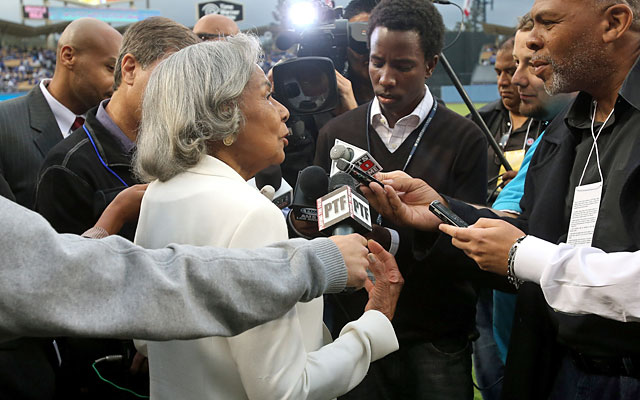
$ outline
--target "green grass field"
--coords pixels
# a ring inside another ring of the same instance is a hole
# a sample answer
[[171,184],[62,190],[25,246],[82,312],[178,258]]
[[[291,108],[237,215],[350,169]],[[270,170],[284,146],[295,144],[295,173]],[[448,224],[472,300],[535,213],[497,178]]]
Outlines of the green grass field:
[[[466,104],[462,103],[450,103],[452,104],[447,104],[447,107],[453,111],[454,111],[464,116],[468,114],[469,112],[468,108],[467,108]],[[477,103],[473,105],[478,109],[485,105],[487,103]]]

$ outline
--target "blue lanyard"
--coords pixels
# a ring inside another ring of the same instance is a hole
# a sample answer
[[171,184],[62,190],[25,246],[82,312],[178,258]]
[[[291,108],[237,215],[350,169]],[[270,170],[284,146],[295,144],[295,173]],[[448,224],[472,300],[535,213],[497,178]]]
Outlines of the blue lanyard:
[[[421,141],[426,130],[430,124],[436,112],[437,108],[437,102],[434,97],[433,102],[434,103],[428,116],[413,145],[409,155],[402,170],[404,172],[412,159]],[[367,151],[371,154],[370,142],[369,131],[369,127],[371,119],[371,113],[372,101],[368,108],[367,114],[366,129],[367,147]]]
[[90,141],[99,160],[104,167],[122,183],[125,187],[129,187],[129,185],[115,172],[109,167],[107,165],[103,159],[98,151],[95,143],[91,135],[84,124],[83,123],[83,128],[87,135]]
[[[404,172],[412,159],[421,141],[426,130],[430,124],[436,112],[438,103],[434,97],[433,100],[433,105],[430,112],[421,129],[413,145],[409,155],[402,170]],[[371,153],[369,133],[369,127],[371,119],[371,112],[372,102],[368,106],[366,125],[367,150],[370,155]],[[382,215],[379,214],[376,222],[378,225],[382,225]]]

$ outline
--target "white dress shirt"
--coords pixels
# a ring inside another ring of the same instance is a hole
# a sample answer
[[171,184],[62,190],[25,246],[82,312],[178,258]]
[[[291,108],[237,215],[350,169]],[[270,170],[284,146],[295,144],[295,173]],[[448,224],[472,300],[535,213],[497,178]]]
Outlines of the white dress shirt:
[[548,304],[558,311],[575,314],[593,314],[623,322],[640,321],[640,251],[633,252],[606,253],[593,247],[576,247],[565,244],[557,245],[528,235],[518,246],[515,257],[514,272],[520,279],[539,283]]
[[[346,325],[336,342],[327,344],[322,319],[323,299],[319,298],[307,303],[299,303],[280,318],[230,338],[215,337],[185,341],[148,342],[151,398],[158,400],[167,399],[330,399],[347,392],[363,379],[371,362],[397,349],[398,344],[391,322],[378,311],[368,310],[361,318]],[[143,247],[158,248],[174,243],[234,248],[256,248],[287,239],[287,228],[280,210],[264,196],[247,184],[237,172],[220,160],[206,156],[197,166],[165,182],[153,181],[144,195],[135,242]],[[236,291],[253,290],[260,298],[259,289],[237,286]],[[245,305],[252,309],[261,308],[261,301]],[[210,298],[222,306],[230,299]],[[243,318],[240,314],[228,318]],[[219,280],[227,281],[223,274]]]
[[[51,79],[45,79],[40,82],[40,88],[54,116],[64,139],[71,133],[71,128],[75,120],[78,116],[75,114],[56,99],[49,93],[47,87]],[[84,116],[79,116],[80,117],[84,118]]]
[[427,85],[425,85],[425,95],[421,101],[410,114],[399,119],[392,129],[386,118],[383,114],[377,97],[374,97],[371,107],[371,124],[373,128],[378,134],[382,141],[390,152],[394,153],[411,133],[426,119],[433,105],[434,99]]

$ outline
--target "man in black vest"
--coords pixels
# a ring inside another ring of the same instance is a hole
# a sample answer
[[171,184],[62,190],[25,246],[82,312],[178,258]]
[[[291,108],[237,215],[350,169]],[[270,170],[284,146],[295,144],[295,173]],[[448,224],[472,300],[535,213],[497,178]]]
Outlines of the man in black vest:
[[[438,189],[471,202],[483,203],[486,190],[486,141],[475,124],[437,103],[424,83],[432,74],[442,48],[444,29],[441,16],[431,3],[419,0],[381,1],[371,14],[368,33],[370,48],[369,73],[375,94],[373,100],[328,122],[320,131],[314,163],[328,170],[330,166],[329,152],[336,138],[369,151],[385,170],[404,169],[409,173],[437,183]],[[456,264],[447,263],[432,263],[428,255],[412,253],[412,229],[399,229],[392,220],[383,218],[382,225],[398,232],[399,241],[396,256],[406,282],[393,321],[400,343],[400,351],[372,365],[367,379],[344,398],[389,399],[469,399],[473,398],[470,339],[474,336],[475,291],[469,281],[456,279]],[[358,318],[366,299],[358,294],[334,297],[334,330],[338,331],[345,322]]]
[[[640,99],[637,88],[640,77],[640,67],[637,63],[640,52],[640,1],[589,1],[537,0],[531,10],[534,26],[526,45],[533,51],[532,63],[535,74],[545,81],[545,87],[550,94],[580,91],[570,108],[551,123],[541,141],[531,163],[521,204],[524,213],[509,221],[528,234],[553,243],[564,242],[595,247],[607,252],[636,251],[640,248],[639,204],[637,200],[640,174]],[[640,325],[636,322],[620,322],[592,315],[565,314],[548,307],[538,285],[526,282],[519,289],[515,321],[505,376],[503,398],[534,399],[611,399],[640,397]],[[396,188],[414,193],[408,197],[421,206],[409,207],[398,202],[392,189],[369,198],[385,213],[426,231],[434,231],[439,224],[433,215],[423,211],[425,203],[441,197],[427,185],[416,180],[409,182],[394,173]],[[491,227],[480,235],[455,241],[484,268],[499,269],[515,278],[518,243],[502,229]],[[470,224],[482,216],[496,218],[490,211],[476,209],[457,200],[446,198],[451,208]],[[457,256],[442,240],[440,246],[431,247],[431,253],[438,253],[451,259]],[[594,275],[591,284],[597,286],[605,283]],[[619,265],[621,272],[628,266]]]

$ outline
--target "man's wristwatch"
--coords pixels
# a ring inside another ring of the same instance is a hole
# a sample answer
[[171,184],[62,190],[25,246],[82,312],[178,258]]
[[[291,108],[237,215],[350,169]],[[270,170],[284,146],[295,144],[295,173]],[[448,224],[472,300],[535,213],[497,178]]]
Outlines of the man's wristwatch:
[[514,271],[515,257],[518,246],[526,237],[528,235],[524,235],[516,240],[514,244],[511,247],[509,251],[508,257],[507,276],[508,282],[512,284],[517,290],[524,281],[520,279],[515,275]]

